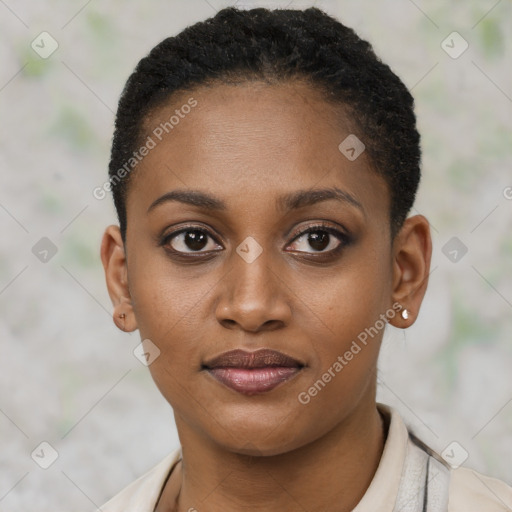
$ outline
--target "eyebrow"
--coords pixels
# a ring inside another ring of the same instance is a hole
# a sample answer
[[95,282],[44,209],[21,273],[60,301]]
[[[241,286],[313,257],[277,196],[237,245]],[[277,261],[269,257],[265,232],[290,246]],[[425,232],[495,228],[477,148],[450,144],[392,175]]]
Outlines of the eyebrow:
[[[283,211],[288,211],[310,206],[317,203],[329,200],[335,200],[355,207],[365,214],[365,211],[361,203],[351,194],[336,187],[319,189],[308,189],[300,190],[285,194],[279,197],[276,202],[277,208]],[[165,203],[175,201],[205,209],[205,210],[220,211],[227,210],[227,206],[224,201],[208,193],[197,190],[174,190],[163,195],[154,201],[148,208],[147,214],[158,206]]]

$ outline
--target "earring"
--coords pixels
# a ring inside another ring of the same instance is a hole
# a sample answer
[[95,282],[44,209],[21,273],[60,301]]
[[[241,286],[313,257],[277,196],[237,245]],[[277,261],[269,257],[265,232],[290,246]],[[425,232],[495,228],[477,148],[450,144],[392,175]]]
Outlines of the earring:
[[404,308],[401,313],[402,318],[405,320],[407,320],[409,318],[409,314],[408,310]]
[[118,327],[119,328],[124,331],[125,329],[125,321],[126,315],[125,313],[121,313],[117,315],[118,318],[122,320],[122,328],[121,326],[116,320],[114,316],[114,321],[115,323]]

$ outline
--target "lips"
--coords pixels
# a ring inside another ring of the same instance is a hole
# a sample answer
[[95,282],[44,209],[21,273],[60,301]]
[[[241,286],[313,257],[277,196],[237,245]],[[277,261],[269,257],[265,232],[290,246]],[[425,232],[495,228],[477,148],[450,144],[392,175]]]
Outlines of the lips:
[[204,363],[203,368],[218,381],[228,387],[243,394],[250,395],[264,393],[270,391],[280,384],[289,380],[299,373],[304,366],[301,362],[287,355],[277,351],[266,349],[250,352],[238,349],[224,353]]

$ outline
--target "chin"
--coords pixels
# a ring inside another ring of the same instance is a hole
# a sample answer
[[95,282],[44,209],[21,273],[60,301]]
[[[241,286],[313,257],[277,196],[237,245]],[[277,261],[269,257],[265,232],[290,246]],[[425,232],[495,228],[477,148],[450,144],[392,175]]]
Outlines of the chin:
[[246,440],[243,444],[235,444],[232,439],[224,440],[228,443],[221,445],[226,450],[243,456],[260,457],[269,457],[281,455],[292,451],[300,446],[294,446],[295,443],[291,443],[285,446],[282,442],[273,441],[268,439],[255,438]]
[[224,417],[219,429],[214,432],[207,432],[210,438],[226,450],[248,456],[277,456],[298,449],[314,439],[314,434],[308,430],[306,425],[302,426],[292,414],[283,418],[282,413],[269,420],[268,415],[245,415],[241,414],[232,419]]

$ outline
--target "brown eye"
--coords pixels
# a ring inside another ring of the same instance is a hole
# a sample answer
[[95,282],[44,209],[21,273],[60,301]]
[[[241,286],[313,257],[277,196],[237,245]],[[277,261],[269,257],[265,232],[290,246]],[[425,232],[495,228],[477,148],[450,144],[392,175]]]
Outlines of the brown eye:
[[329,233],[320,231],[312,232],[308,233],[308,242],[311,247],[317,251],[323,251],[329,244],[331,236]]
[[218,245],[215,241],[215,243],[208,242],[213,239],[206,230],[195,228],[186,228],[170,234],[165,237],[162,243],[162,245],[170,246],[172,251],[180,253],[188,253],[207,252],[215,249]]
[[[296,247],[293,250],[312,254],[317,253],[328,253],[332,251],[335,251],[348,242],[348,236],[344,233],[330,226],[321,225],[319,226],[314,226],[299,234],[294,240],[292,245]],[[313,249],[313,251],[307,250],[309,249]]]

